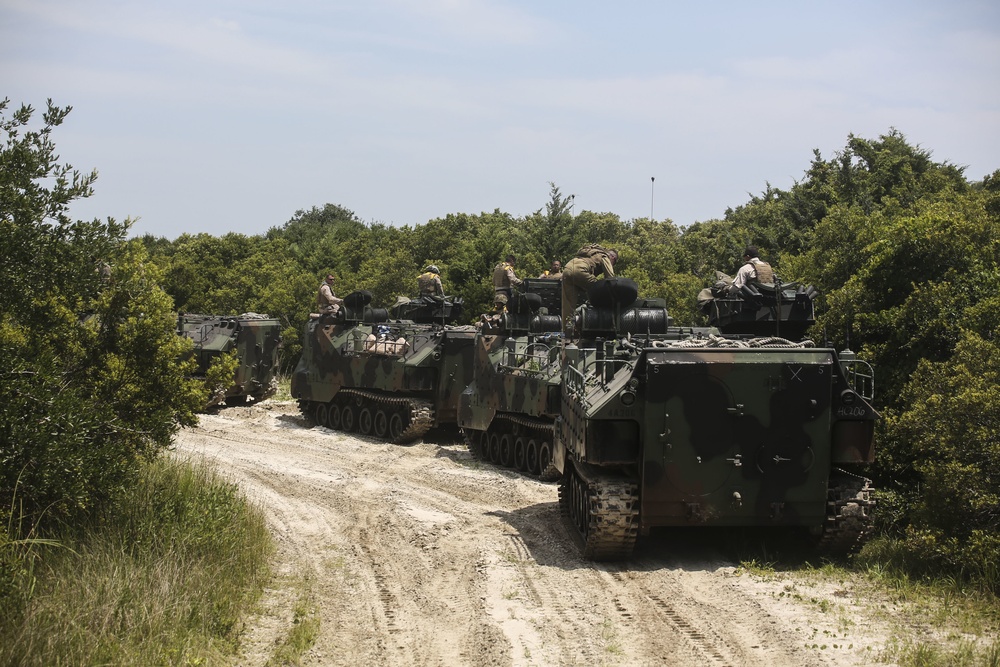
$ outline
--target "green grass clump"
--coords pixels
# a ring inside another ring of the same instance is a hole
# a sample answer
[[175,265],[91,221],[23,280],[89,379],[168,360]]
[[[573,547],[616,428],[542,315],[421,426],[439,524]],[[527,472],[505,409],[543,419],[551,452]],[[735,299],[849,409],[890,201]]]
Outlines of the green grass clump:
[[219,479],[206,465],[160,458],[145,468],[138,481],[109,512],[82,530],[67,530],[58,539],[64,548],[34,547],[30,571],[16,582],[23,602],[0,609],[0,664],[37,665],[188,665],[215,664],[236,650],[243,616],[256,601],[270,573],[268,562],[274,547],[260,510],[247,504],[234,485]]
[[291,375],[279,375],[277,378],[277,388],[275,393],[270,400],[275,401],[288,401],[293,400],[291,393]]
[[265,667],[281,667],[287,665],[298,665],[303,654],[314,645],[319,633],[321,623],[319,614],[319,610],[308,583],[303,581],[300,586],[300,593],[293,612],[293,622],[291,628],[281,642],[277,644]]
[[1000,667],[1000,640],[996,640],[992,645],[984,649],[978,648],[973,641],[958,642],[956,646],[943,646],[935,643],[923,642],[904,643],[891,645],[883,652],[881,659],[886,662],[894,662],[903,667]]

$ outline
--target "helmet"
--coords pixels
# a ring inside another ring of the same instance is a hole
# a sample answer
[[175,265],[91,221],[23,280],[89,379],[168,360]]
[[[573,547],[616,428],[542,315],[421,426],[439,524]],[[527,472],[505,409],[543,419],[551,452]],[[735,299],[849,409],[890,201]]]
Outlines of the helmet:
[[435,265],[429,265],[425,271],[439,275],[440,275],[440,269]]

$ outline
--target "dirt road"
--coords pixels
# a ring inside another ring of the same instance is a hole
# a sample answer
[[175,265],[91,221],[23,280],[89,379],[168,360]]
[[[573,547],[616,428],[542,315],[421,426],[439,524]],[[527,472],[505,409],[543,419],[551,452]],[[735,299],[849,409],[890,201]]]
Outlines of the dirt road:
[[[310,426],[299,416],[294,402],[228,409],[202,417],[200,426],[182,431],[175,442],[178,453],[209,457],[264,508],[278,540],[281,581],[302,580],[318,609],[321,625],[318,639],[302,658],[305,665],[763,665],[770,667],[872,664],[885,632],[865,618],[851,584],[805,584],[748,576],[710,547],[690,548],[658,541],[640,548],[635,559],[625,564],[597,564],[581,560],[559,517],[556,487],[475,461],[456,438],[400,447]],[[296,591],[278,585],[267,593],[262,614],[252,620],[241,665],[263,665],[291,625]]]

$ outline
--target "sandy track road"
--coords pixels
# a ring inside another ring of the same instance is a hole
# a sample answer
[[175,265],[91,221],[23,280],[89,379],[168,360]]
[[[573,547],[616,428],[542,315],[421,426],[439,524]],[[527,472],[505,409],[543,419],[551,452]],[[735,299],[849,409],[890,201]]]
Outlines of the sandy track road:
[[[472,460],[464,445],[452,437],[402,447],[311,426],[300,417],[293,401],[227,409],[201,418],[200,426],[183,430],[175,441],[177,455],[205,456],[263,507],[278,542],[278,573],[305,581],[320,615],[321,629],[315,645],[302,657],[305,665],[752,665],[783,666],[864,664],[861,636],[851,638],[851,648],[809,649],[810,635],[837,633],[835,618],[776,594],[774,586],[736,573],[735,564],[703,550],[686,553],[659,543],[640,548],[635,559],[625,564],[597,564],[581,560],[559,517],[556,487]],[[239,665],[263,665],[291,623],[295,592],[278,584],[266,593],[259,617],[251,619]]]

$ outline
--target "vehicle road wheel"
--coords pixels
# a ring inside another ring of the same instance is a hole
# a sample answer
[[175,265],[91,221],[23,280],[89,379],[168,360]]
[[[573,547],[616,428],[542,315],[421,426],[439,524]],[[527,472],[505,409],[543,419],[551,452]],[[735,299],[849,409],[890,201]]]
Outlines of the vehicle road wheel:
[[398,411],[394,411],[389,418],[389,439],[393,442],[397,442],[404,431],[405,425],[403,417]]
[[388,427],[389,421],[384,409],[378,409],[375,414],[373,426],[373,433],[377,438],[384,439],[388,431]]
[[373,427],[373,417],[371,408],[367,406],[360,409],[358,417],[358,430],[361,435],[370,435]]
[[499,451],[500,464],[505,467],[510,467],[513,461],[513,445],[514,447],[513,436],[510,434],[504,434],[500,439],[500,453]]
[[341,428],[341,407],[335,403],[330,403],[328,409],[327,424],[329,428],[336,430]]
[[317,426],[326,426],[328,417],[328,407],[326,403],[318,403],[314,409],[314,421]]
[[525,453],[526,464],[529,473],[536,476],[540,473],[538,451],[538,442],[534,439],[529,439],[526,444]]
[[526,439],[522,437],[517,437],[514,442],[513,459],[514,465],[520,472],[527,472],[526,445]]
[[349,403],[342,407],[341,412],[341,426],[343,431],[348,432],[353,432],[355,425],[355,406]]
[[496,433],[489,434],[489,460],[493,463],[498,463],[500,458],[500,436]]

